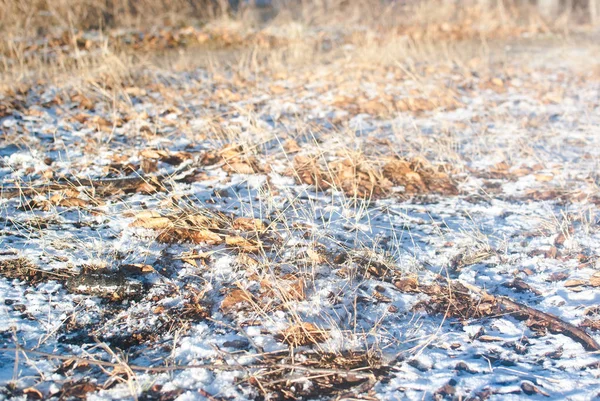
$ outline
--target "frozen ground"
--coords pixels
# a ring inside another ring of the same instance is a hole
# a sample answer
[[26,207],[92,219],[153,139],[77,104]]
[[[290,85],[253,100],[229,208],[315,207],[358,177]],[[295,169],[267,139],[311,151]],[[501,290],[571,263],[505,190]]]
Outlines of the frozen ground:
[[[327,63],[287,70],[265,68],[252,75],[245,64],[215,72],[209,68],[183,72],[143,69],[132,74],[122,91],[112,92],[109,84],[81,94],[77,85],[34,85],[0,99],[0,176],[2,181],[0,250],[0,399],[176,400],[291,399],[592,399],[599,396],[600,357],[594,341],[600,341],[600,243],[598,177],[600,145],[600,72],[593,64],[596,47],[544,43],[494,51],[492,59],[473,58],[460,63],[437,61],[377,66],[349,56]],[[509,299],[572,324],[565,330],[541,316],[506,309],[500,300]],[[570,329],[582,328],[589,337],[577,338]]]

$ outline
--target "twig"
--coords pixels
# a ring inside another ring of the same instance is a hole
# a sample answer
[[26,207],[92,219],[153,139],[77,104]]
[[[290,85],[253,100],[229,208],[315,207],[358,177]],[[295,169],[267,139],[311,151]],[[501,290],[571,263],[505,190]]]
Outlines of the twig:
[[[492,296],[500,305],[510,313],[536,319],[546,323],[551,331],[563,334],[578,342],[588,351],[600,351],[600,345],[590,336],[583,330],[565,321],[554,315],[544,312],[535,309],[515,301],[505,296]],[[487,294],[485,291],[477,287],[461,281],[462,285],[479,295]]]
[[[544,312],[538,310],[512,300],[506,296],[502,296],[489,294],[484,290],[461,280],[453,280],[448,277],[444,277],[450,288],[455,284],[459,284],[471,291],[481,296],[485,295],[490,296],[509,314],[524,316],[528,318],[534,318],[547,324],[549,329],[553,332],[565,335],[582,345],[588,351],[600,351],[600,345],[590,336],[583,330],[565,321],[554,315]],[[433,266],[426,262],[423,263],[431,270]]]
[[[369,372],[362,372],[365,368],[361,368],[350,370],[318,368],[314,368],[301,365],[289,364],[281,364],[277,363],[271,364],[240,365],[236,366],[210,363],[205,364],[196,364],[154,367],[135,365],[127,365],[131,371],[138,371],[158,373],[159,372],[168,372],[191,369],[205,369],[212,370],[233,371],[250,368],[255,369],[277,368],[284,369],[292,369],[305,371],[311,374],[321,374],[347,376],[353,376],[359,378],[371,378],[373,374]],[[123,367],[123,362],[117,363],[69,355],[58,355],[19,347],[1,348],[1,352],[11,353],[14,352],[22,352],[28,354],[56,360],[66,360],[84,362],[93,365],[105,367]]]
[[25,187],[17,186],[0,187],[0,198],[13,198],[19,196],[26,196],[38,194],[42,192],[69,189],[77,187],[134,187],[143,183],[152,182],[157,182],[161,183],[166,180],[172,178],[173,174],[165,174],[161,175],[141,175],[130,177],[108,178],[89,179],[85,178],[80,179],[76,177],[67,179],[63,179],[53,183]]

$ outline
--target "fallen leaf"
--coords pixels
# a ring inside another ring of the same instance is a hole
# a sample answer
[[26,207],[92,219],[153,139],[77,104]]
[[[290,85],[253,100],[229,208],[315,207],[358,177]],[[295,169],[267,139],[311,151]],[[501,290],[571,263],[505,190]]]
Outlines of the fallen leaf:
[[226,244],[230,246],[234,246],[246,252],[257,252],[260,248],[258,243],[251,241],[239,236],[227,236],[225,240]]
[[263,221],[259,219],[251,218],[240,217],[233,221],[233,228],[237,230],[248,231],[262,231],[265,229],[265,225]]
[[143,182],[137,186],[135,191],[141,193],[146,194],[153,194],[157,192],[158,192],[157,187],[147,182]]
[[542,390],[537,386],[536,386],[531,382],[527,381],[523,381],[521,384],[521,388],[524,393],[528,395],[540,394],[546,397],[550,397],[550,395],[546,392]]
[[291,326],[282,332],[279,337],[281,341],[295,347],[300,346],[320,343],[324,341],[329,337],[327,332],[308,322],[305,322]]
[[39,400],[44,399],[43,395],[40,391],[33,387],[31,387],[24,389],[23,392],[26,396],[28,400]]
[[165,217],[156,217],[138,217],[135,221],[130,224],[131,227],[141,227],[149,229],[163,229],[173,227],[173,224],[169,218]]
[[226,164],[223,168],[225,171],[233,173],[242,174],[254,174],[255,172],[252,166],[247,163],[241,162],[233,162]]
[[539,182],[548,182],[552,180],[553,180],[554,176],[551,174],[535,174],[535,180]]
[[394,286],[403,292],[413,292],[417,291],[419,286],[418,283],[418,279],[415,277],[410,277],[406,278],[403,278],[398,280],[394,282]]
[[58,203],[59,206],[68,207],[84,207],[88,205],[88,202],[82,199],[76,198],[67,198],[60,200]]
[[589,284],[593,286],[594,287],[599,287],[600,285],[600,272],[596,272],[590,277]]
[[566,280],[563,284],[564,286],[568,288],[571,287],[576,287],[586,285],[586,282],[583,280],[572,279],[570,280]]
[[243,289],[233,289],[223,300],[221,303],[221,308],[224,312],[228,312],[235,308],[238,308],[241,304],[246,303],[252,303],[254,297],[249,292]]

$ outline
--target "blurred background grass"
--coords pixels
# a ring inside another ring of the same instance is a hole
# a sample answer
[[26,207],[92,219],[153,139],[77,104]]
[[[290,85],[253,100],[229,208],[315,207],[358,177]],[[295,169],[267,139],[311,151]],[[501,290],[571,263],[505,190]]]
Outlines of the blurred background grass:
[[256,0],[252,1],[236,0],[0,0],[0,32],[32,36],[43,34],[55,28],[88,30],[92,29],[127,28],[147,29],[151,26],[177,26],[191,24],[201,24],[213,19],[227,17],[239,20],[251,20],[248,15],[258,10],[265,20],[283,16],[305,23],[320,24],[351,20],[364,25],[377,25],[393,23],[404,23],[417,17],[422,19],[443,17],[450,21],[458,17],[467,8],[476,8],[483,12],[494,12],[498,18],[512,18],[517,10],[520,17],[536,13],[550,21],[561,17],[575,23],[596,23],[599,0],[377,0]]

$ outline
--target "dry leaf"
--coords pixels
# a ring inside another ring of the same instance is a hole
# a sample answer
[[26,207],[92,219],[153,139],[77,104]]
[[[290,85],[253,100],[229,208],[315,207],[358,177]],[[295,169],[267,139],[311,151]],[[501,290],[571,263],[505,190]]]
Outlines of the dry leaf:
[[266,295],[273,298],[281,298],[282,301],[294,300],[299,301],[304,300],[306,295],[305,292],[306,285],[304,279],[296,279],[296,276],[292,275],[287,275],[279,279],[269,279],[261,280],[261,287],[267,289]]
[[161,233],[157,239],[160,242],[169,243],[186,242],[190,242],[198,244],[201,243],[205,243],[214,245],[222,243],[222,239],[220,235],[207,229],[175,229],[171,228]]
[[301,149],[299,145],[296,141],[292,139],[287,139],[283,144],[283,148],[286,152],[286,153],[290,154],[299,152]]
[[141,163],[141,168],[144,173],[147,174],[155,172],[158,170],[157,163],[155,160],[149,159],[143,159]]
[[319,190],[325,190],[331,187],[331,179],[328,180],[327,174],[319,167],[315,159],[311,157],[301,156],[299,155],[294,158],[292,174],[295,176],[296,180],[302,183],[315,186]]
[[221,304],[221,308],[224,312],[228,312],[235,308],[236,310],[242,303],[252,303],[254,297],[249,292],[243,289],[233,289],[223,300]]
[[77,198],[67,198],[60,200],[58,203],[59,206],[68,207],[84,207],[88,205],[88,204],[89,203],[84,200]]
[[[142,217],[137,219],[129,225],[132,227],[141,227],[151,229],[162,229],[169,228],[173,227],[173,224],[169,218],[165,217]],[[154,213],[153,211],[149,213]]]
[[24,389],[23,392],[26,396],[28,401],[29,400],[39,400],[44,399],[43,394],[38,390],[33,387],[31,387]]
[[326,259],[324,255],[321,254],[315,250],[311,249],[307,249],[306,252],[307,255],[311,261],[311,262],[319,264],[324,263]]
[[419,287],[418,280],[416,277],[408,277],[395,281],[394,283],[395,287],[399,289],[400,291],[405,292],[413,292],[417,291]]
[[153,210],[146,210],[135,214],[135,218],[138,219],[144,219],[157,218],[162,216],[157,212]]
[[223,169],[228,172],[240,174],[254,174],[255,172],[251,165],[247,163],[241,162],[231,162],[224,166]]
[[248,231],[262,231],[265,229],[265,225],[263,221],[259,219],[241,217],[233,220],[233,228],[237,230]]
[[572,279],[570,280],[566,280],[563,284],[564,286],[568,288],[571,287],[575,287],[582,286],[586,285],[586,282],[583,280]]
[[554,176],[551,174],[535,174],[534,176],[536,181],[541,182],[548,182],[552,180],[553,180]]
[[257,252],[260,248],[258,243],[251,241],[239,236],[227,236],[225,241],[227,245],[236,247],[243,251],[248,252]]
[[150,273],[155,272],[155,270],[151,265],[139,263],[134,263],[136,264],[126,264],[119,266],[123,269],[128,271],[132,273]]
[[311,323],[303,322],[303,323],[294,325],[283,331],[280,336],[281,341],[295,347],[300,346],[320,343],[324,341],[328,338],[328,333]]
[[147,182],[143,182],[136,187],[136,192],[142,193],[145,194],[153,194],[157,192],[157,187]]
[[168,152],[167,152],[163,150],[150,149],[147,149],[140,151],[140,155],[142,158],[151,159],[162,159],[160,158],[168,157]]
[[596,272],[590,277],[589,284],[595,287],[599,287],[600,285],[600,272]]
[[390,160],[383,168],[383,175],[396,185],[400,185],[404,187],[407,194],[418,194],[432,192],[447,195],[458,195],[458,190],[456,184],[448,174],[429,164],[426,160],[416,158],[410,161],[402,160]]

